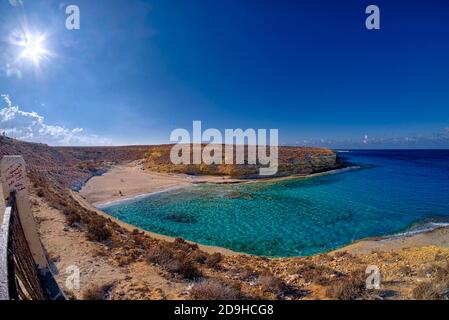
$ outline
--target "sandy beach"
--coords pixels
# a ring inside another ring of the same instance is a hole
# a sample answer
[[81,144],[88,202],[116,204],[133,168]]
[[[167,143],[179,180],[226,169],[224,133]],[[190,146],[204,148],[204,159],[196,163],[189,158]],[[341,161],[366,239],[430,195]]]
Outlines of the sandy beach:
[[345,251],[354,255],[368,254],[374,251],[379,252],[386,252],[398,249],[433,246],[449,248],[449,227],[440,227],[435,229],[411,235],[406,235],[395,237],[389,237],[377,239],[363,239],[355,242],[340,249],[335,251]]
[[113,202],[129,199],[138,196],[150,194],[169,190],[175,188],[180,188],[199,183],[234,183],[243,182],[241,180],[215,176],[190,176],[183,174],[169,174],[144,171],[138,161],[127,164],[115,166],[102,175],[93,177],[84,185],[79,194],[91,204],[97,207]]

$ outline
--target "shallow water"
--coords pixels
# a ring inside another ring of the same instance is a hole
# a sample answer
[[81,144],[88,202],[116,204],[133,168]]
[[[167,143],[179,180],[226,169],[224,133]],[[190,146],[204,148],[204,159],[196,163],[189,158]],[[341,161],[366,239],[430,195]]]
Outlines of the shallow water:
[[437,151],[397,151],[352,151],[339,154],[345,159],[361,166],[361,169],[307,179],[301,179],[234,185],[197,185],[109,206],[104,211],[124,221],[150,231],[176,237],[181,237],[204,244],[225,247],[235,251],[268,256],[300,256],[329,251],[365,237],[388,235],[406,231],[415,224],[431,221],[449,222],[449,150]]

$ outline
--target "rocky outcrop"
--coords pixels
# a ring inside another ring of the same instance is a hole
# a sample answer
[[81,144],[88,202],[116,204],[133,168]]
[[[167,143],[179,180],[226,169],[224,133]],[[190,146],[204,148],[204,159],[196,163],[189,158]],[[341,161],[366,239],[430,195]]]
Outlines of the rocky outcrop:
[[[215,164],[210,165],[204,164],[185,164],[175,165],[170,160],[170,155],[171,145],[165,145],[150,148],[143,163],[146,170],[173,173],[181,173],[195,175],[219,175],[228,176],[236,178],[259,178],[259,169],[264,166],[260,165],[244,164],[239,165],[235,164]],[[278,171],[276,176],[284,176],[298,174],[308,174],[327,171],[341,167],[336,153],[329,149],[298,147],[279,147],[278,154]],[[245,148],[245,156],[248,152]],[[224,150],[222,157],[224,162]]]
[[[89,178],[102,172],[113,164],[142,159],[145,169],[158,172],[181,173],[196,175],[213,175],[243,178],[258,178],[261,165],[244,164],[240,165],[227,164],[209,165],[203,163],[198,165],[174,165],[170,159],[170,151],[174,145],[144,146],[103,147],[53,147],[43,144],[25,142],[0,136],[0,158],[4,155],[22,155],[25,160],[30,171],[43,174],[55,183],[64,187],[77,188]],[[278,147],[278,158],[279,162],[277,176],[284,176],[296,174],[308,174],[326,171],[341,167],[336,153],[329,149],[298,147]],[[245,147],[245,160],[249,151]],[[222,157],[224,163],[224,147]]]

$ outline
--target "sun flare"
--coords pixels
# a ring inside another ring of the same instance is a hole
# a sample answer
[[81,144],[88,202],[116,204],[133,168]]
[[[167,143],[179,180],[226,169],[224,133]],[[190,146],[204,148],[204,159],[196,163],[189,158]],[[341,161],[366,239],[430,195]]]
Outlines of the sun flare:
[[35,35],[27,33],[16,44],[22,48],[22,51],[20,52],[19,59],[26,59],[31,61],[35,66],[39,66],[40,62],[44,59],[49,58],[50,52],[46,49],[45,44],[45,36],[41,35]]

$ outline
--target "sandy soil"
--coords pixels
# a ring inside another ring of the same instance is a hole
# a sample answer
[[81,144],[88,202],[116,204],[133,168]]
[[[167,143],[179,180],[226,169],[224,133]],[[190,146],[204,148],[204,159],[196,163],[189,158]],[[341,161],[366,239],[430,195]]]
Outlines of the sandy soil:
[[449,248],[449,227],[442,227],[431,231],[415,234],[411,236],[403,236],[395,238],[391,238],[370,240],[361,240],[337,250],[338,251],[344,251],[356,255],[368,254],[374,251],[379,252],[386,252],[398,249],[432,246],[447,248]]
[[[114,286],[114,295],[109,298],[114,299],[185,299],[188,283],[169,281],[163,276],[159,270],[143,261],[124,266],[120,265],[115,258],[121,254],[101,243],[89,241],[84,232],[76,228],[68,228],[63,213],[49,206],[39,198],[32,199],[33,211],[37,223],[40,236],[43,243],[53,264],[52,270],[59,284],[64,291],[73,293],[78,299],[82,297],[84,292],[93,284],[100,286]],[[80,269],[80,286],[79,290],[67,287],[66,283],[68,278],[71,274],[68,268],[74,266]]]

